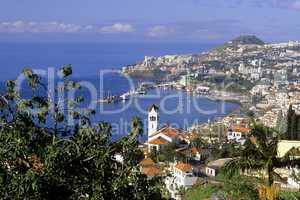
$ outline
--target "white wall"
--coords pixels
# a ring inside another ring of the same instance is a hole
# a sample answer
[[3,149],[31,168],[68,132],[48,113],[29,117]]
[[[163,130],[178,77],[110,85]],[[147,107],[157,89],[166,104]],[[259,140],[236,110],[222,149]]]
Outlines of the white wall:
[[215,177],[216,175],[216,170],[208,167],[206,167],[206,172],[207,176],[211,176]]

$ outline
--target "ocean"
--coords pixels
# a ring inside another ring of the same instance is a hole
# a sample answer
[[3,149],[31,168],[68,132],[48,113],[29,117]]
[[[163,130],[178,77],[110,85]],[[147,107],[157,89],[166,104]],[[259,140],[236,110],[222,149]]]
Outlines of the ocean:
[[[101,121],[110,122],[113,126],[114,137],[120,137],[126,134],[130,131],[130,122],[133,116],[137,116],[142,119],[145,127],[145,132],[147,132],[147,115],[148,107],[153,104],[159,105],[160,109],[160,126],[170,124],[179,128],[185,129],[193,125],[211,121],[228,114],[240,106],[234,103],[213,101],[199,96],[191,96],[185,93],[172,90],[150,90],[147,95],[134,97],[129,101],[110,104],[96,104],[96,100],[108,94],[115,95],[119,95],[131,89],[131,83],[126,77],[109,71],[112,69],[119,69],[123,66],[140,61],[146,56],[155,56],[175,54],[182,54],[199,53],[209,50],[217,45],[211,44],[126,44],[125,43],[119,44],[81,44],[61,43],[57,44],[49,43],[36,44],[30,43],[4,43],[0,45],[0,80],[3,82],[8,79],[15,79],[24,67],[30,67],[37,70],[41,73],[48,73],[64,64],[72,64],[74,73],[74,77],[84,85],[83,91],[88,103],[84,105],[96,109],[97,113],[93,120],[95,122]],[[143,80],[133,80],[135,83]]]

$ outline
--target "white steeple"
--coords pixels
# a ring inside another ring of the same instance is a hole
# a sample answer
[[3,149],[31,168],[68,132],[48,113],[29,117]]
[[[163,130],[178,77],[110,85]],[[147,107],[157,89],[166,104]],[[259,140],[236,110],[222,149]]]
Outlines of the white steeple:
[[159,110],[158,106],[157,106],[153,104],[154,105],[150,106],[148,116],[148,141],[149,139],[158,129],[158,108]]

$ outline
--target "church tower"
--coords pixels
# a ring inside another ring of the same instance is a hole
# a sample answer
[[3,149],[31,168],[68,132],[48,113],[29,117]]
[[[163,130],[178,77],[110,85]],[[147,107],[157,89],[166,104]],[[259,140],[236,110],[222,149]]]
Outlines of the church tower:
[[153,104],[154,105],[150,106],[148,114],[148,141],[149,139],[158,129],[158,110],[159,110],[158,106],[157,106]]

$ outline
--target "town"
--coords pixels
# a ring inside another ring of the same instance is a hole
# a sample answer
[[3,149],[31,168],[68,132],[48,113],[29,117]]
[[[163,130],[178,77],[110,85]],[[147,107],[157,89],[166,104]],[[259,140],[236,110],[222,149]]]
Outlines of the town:
[[[144,61],[135,65],[124,67],[122,72],[133,76],[150,76],[157,73],[163,74],[157,81],[164,83],[171,83],[172,87],[194,94],[199,94],[211,98],[221,100],[234,100],[241,104],[240,112],[234,113],[221,119],[191,127],[187,130],[182,130],[169,126],[159,126],[159,106],[153,105],[149,108],[148,119],[148,138],[144,145],[140,145],[144,153],[144,159],[140,163],[140,170],[150,179],[159,176],[165,176],[164,182],[168,193],[173,199],[182,199],[186,191],[196,185],[215,184],[220,184],[219,174],[226,165],[241,155],[241,151],[245,148],[247,141],[254,141],[258,140],[252,134],[254,125],[261,124],[276,134],[278,141],[275,158],[284,158],[291,150],[300,148],[299,120],[300,108],[300,41],[291,41],[286,43],[270,44],[265,43],[254,36],[241,36],[209,52],[198,55],[180,55],[157,57],[145,57]],[[300,183],[294,175],[298,173],[298,168],[289,168],[284,165],[275,169],[278,176],[274,182],[282,191],[299,191]],[[258,170],[254,170],[255,177],[261,177]],[[295,153],[296,158],[299,153]]]

